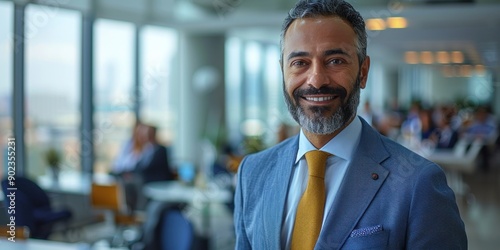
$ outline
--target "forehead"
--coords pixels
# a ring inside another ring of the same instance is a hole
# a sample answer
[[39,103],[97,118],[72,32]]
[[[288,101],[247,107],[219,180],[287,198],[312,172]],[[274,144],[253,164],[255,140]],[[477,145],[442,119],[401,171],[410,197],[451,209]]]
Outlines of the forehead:
[[300,18],[293,21],[290,25],[284,36],[283,47],[285,53],[298,50],[308,51],[312,49],[327,49],[340,48],[350,52],[355,53],[356,49],[356,35],[351,24],[337,16],[331,16],[325,17]]

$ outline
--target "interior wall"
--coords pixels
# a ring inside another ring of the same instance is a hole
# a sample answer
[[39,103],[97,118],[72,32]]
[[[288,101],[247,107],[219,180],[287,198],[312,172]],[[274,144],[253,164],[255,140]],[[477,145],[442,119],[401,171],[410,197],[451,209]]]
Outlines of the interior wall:
[[397,95],[400,103],[403,107],[408,107],[409,103],[414,100],[420,100],[423,104],[432,106],[444,104],[466,104],[470,105],[491,104],[495,107],[499,105],[496,97],[498,97],[498,86],[495,85],[491,73],[486,73],[483,75],[476,75],[472,74],[471,77],[466,77],[456,76],[448,77],[443,74],[439,67],[426,66],[422,65],[403,65],[399,71],[400,75],[398,85],[399,90]]
[[437,71],[433,71],[432,85],[432,89],[431,94],[429,101],[434,104],[438,104],[453,103],[457,101],[462,99],[467,98],[469,89],[469,79],[465,77],[444,77],[441,73]]
[[365,102],[369,100],[371,108],[375,111],[380,112],[384,110],[385,103],[392,91],[390,87],[391,83],[388,74],[388,66],[374,60],[371,62],[370,69],[368,77],[367,85],[365,89],[361,91],[361,96],[360,107],[362,107]]

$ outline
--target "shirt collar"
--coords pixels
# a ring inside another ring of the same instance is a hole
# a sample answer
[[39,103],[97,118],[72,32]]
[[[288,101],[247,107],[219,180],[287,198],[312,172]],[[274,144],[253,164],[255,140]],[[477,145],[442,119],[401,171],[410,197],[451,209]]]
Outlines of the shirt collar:
[[[351,161],[354,151],[358,144],[361,133],[362,127],[362,123],[357,116],[352,122],[337,135],[333,138],[325,145],[319,150],[324,151],[348,161]],[[296,163],[304,156],[306,152],[316,149],[309,141],[305,136],[301,128],[299,138],[299,147],[295,163]]]

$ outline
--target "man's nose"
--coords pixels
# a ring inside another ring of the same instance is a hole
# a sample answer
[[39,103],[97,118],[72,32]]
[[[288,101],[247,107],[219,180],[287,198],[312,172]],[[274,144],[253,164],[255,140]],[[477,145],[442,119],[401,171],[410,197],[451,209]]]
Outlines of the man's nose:
[[314,88],[318,89],[321,87],[329,84],[329,78],[326,67],[325,66],[319,63],[313,63],[310,69],[309,70],[308,74],[307,84],[314,87]]

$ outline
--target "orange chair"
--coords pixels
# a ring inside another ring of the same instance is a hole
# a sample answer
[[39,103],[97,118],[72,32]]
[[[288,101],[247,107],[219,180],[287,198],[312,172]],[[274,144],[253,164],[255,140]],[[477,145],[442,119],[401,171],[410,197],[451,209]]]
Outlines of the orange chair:
[[15,237],[16,240],[21,239],[28,239],[30,235],[30,232],[29,227],[25,226],[16,226],[15,229],[12,228],[8,226],[0,226],[0,238],[8,238]]
[[134,238],[126,237],[126,229],[135,226],[139,227],[144,221],[143,217],[137,214],[133,211],[129,211],[126,204],[125,197],[122,187],[119,182],[117,182],[102,184],[93,182],[91,188],[91,193],[90,197],[91,201],[91,205],[93,209],[102,211],[103,213],[99,214],[97,219],[101,221],[106,221],[106,212],[111,212],[112,214],[113,221],[116,230],[110,242],[112,246],[127,246],[138,239]]
[[136,215],[133,211],[128,211],[125,200],[124,192],[123,192],[120,184],[116,182],[103,184],[99,184],[94,182],[91,187],[91,206],[95,209],[107,211],[111,211],[113,213],[114,221],[117,225],[131,225],[138,224],[142,222],[141,216]]

